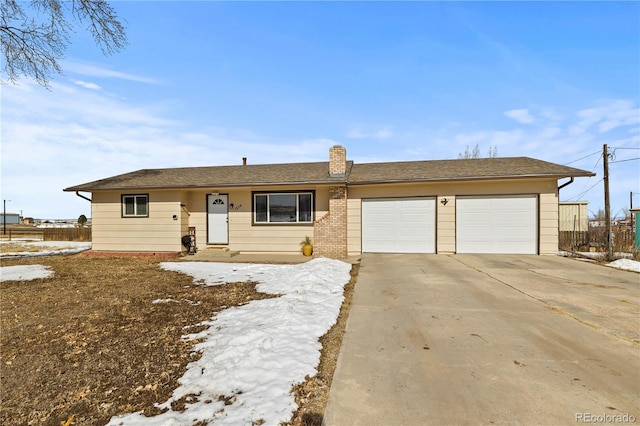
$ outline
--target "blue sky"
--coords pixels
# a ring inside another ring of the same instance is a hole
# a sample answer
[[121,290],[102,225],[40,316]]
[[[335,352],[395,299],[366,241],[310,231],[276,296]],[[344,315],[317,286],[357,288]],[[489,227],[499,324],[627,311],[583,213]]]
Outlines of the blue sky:
[[610,165],[612,213],[620,215],[634,192],[634,207],[640,203],[640,2],[150,2],[112,2],[126,23],[130,44],[120,53],[104,57],[87,32],[77,31],[62,63],[64,75],[54,77],[49,91],[28,80],[1,87],[2,198],[7,200],[7,210],[38,218],[77,218],[81,213],[90,216],[90,204],[62,188],[144,168],[240,164],[244,156],[250,164],[328,160],[328,148],[337,143],[347,147],[348,158],[357,162],[451,159],[477,143],[483,156],[494,146],[500,156],[527,156],[597,172],[595,178],[581,178],[561,191],[561,200],[588,200],[591,213],[604,207],[601,152],[604,143],[615,149],[615,162]]

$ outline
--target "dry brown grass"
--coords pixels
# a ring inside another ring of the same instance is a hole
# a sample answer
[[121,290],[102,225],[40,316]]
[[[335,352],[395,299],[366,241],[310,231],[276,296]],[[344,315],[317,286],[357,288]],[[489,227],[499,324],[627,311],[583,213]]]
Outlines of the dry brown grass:
[[[190,350],[195,343],[181,340],[187,326],[189,332],[199,331],[193,325],[210,318],[218,311],[253,300],[274,297],[256,292],[254,283],[239,283],[213,287],[197,286],[191,277],[160,269],[158,260],[141,258],[92,258],[77,255],[2,261],[3,266],[22,264],[44,264],[55,271],[54,277],[29,281],[11,281],[0,284],[0,330],[1,424],[61,425],[73,414],[75,424],[105,424],[112,416],[140,410],[154,415],[153,403],[163,403],[178,385],[177,380],[185,373],[187,364],[200,355]],[[356,267],[350,284],[345,287],[346,299],[338,323],[321,340],[324,347],[318,374],[293,390],[300,408],[291,421],[292,425],[315,425],[321,423],[340,346],[357,271]],[[152,304],[154,299],[173,299],[179,302]]]
[[[32,245],[15,242],[10,242],[8,243],[0,244],[0,253],[12,253],[33,252],[37,252],[42,250],[43,248]],[[50,250],[55,250],[60,248],[49,247]]]

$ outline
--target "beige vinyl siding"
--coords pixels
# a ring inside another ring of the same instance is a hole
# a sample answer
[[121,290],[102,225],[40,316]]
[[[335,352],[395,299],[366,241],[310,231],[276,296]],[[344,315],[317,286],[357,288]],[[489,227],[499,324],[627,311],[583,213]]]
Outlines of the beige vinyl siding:
[[206,216],[207,200],[206,198],[207,192],[197,191],[198,192],[188,191],[183,196],[184,201],[185,199],[186,208],[189,212],[188,221],[188,227],[195,227],[196,235],[196,245],[199,250],[206,248],[207,239]]
[[[455,253],[456,249],[456,199],[455,195],[444,195],[438,197],[436,205],[437,211],[437,217],[436,221],[437,229],[437,239],[436,241],[437,253]],[[446,205],[442,203],[446,199]]]
[[[455,217],[456,196],[479,195],[485,196],[502,195],[534,194],[539,195],[539,254],[556,254],[558,250],[558,212],[557,179],[514,179],[512,180],[477,181],[445,182],[350,186],[348,208],[349,254],[358,254],[361,249],[361,200],[368,198],[437,196],[437,237],[436,253],[452,253],[456,251]],[[447,198],[448,202],[446,206],[441,205],[442,198]]]
[[539,209],[540,213],[539,222],[539,254],[546,255],[556,255],[558,252],[558,206],[557,187],[555,193],[541,193],[539,197]]
[[188,203],[188,198],[186,193],[181,193],[180,205],[180,213],[178,217],[180,221],[180,228],[181,232],[180,235],[181,237],[188,234],[189,231],[190,213],[187,207]]
[[230,250],[246,252],[273,252],[296,253],[300,251],[300,242],[307,236],[313,237],[313,224],[263,225],[253,225],[252,198],[253,192],[271,192],[276,191],[286,192],[315,190],[315,220],[319,219],[328,212],[328,187],[294,186],[296,187],[269,187],[222,189],[203,191],[189,191],[187,196],[188,208],[191,213],[188,225],[196,228],[196,237],[197,245],[200,250],[207,248],[207,210],[206,198],[207,194],[214,192],[228,195],[229,215],[228,227],[229,233],[229,242],[227,246]]
[[[362,220],[361,219],[361,199],[347,198],[347,245],[348,255],[359,255],[361,251]],[[348,196],[351,197],[351,187],[348,191]]]
[[[141,251],[164,252],[176,252],[181,250],[180,238],[182,221],[181,220],[182,210],[180,206],[180,193],[175,191],[146,191],[124,192],[108,191],[110,192],[94,192],[92,200],[92,249],[96,251]],[[122,201],[120,197],[125,194],[148,194],[149,206],[149,217],[122,217]],[[177,220],[172,219],[177,214]]]

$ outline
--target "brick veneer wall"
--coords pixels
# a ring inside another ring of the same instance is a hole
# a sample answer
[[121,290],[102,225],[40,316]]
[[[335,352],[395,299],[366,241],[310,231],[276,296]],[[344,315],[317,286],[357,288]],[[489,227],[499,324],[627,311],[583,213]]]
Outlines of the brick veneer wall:
[[347,197],[346,186],[334,186],[329,188],[329,212],[324,216],[314,222],[314,255],[338,259],[345,259],[347,256]]

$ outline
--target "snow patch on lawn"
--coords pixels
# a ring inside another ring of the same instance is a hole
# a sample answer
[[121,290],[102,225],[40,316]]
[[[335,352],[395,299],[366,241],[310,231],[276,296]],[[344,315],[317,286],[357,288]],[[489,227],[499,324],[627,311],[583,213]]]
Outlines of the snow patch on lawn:
[[42,278],[47,278],[53,276],[54,272],[47,267],[42,265],[19,265],[15,266],[5,266],[0,268],[0,282],[7,281],[24,281]]
[[[340,261],[320,258],[298,265],[270,265],[188,262],[165,262],[160,265],[168,270],[186,273],[194,277],[194,281],[212,285],[236,282],[257,281],[257,291],[281,296],[275,298],[255,301],[220,312],[209,321],[202,322],[209,327],[201,332],[184,336],[185,339],[203,339],[193,349],[202,352],[202,358],[191,363],[171,398],[158,407],[169,409],[165,413],[152,417],[144,417],[140,412],[112,418],[109,425],[187,425],[201,420],[217,425],[261,424],[276,425],[290,420],[297,407],[292,392],[292,387],[317,373],[321,347],[319,340],[336,322],[343,299],[343,286],[349,282],[351,265]],[[171,403],[178,400],[187,401],[184,412],[171,410]]]
[[620,269],[631,271],[640,272],[640,262],[627,259],[619,259],[607,264],[607,266]]
[[152,300],[152,304],[170,303],[172,302],[179,303],[179,301],[175,299],[171,299],[170,298],[166,299],[158,299]]

